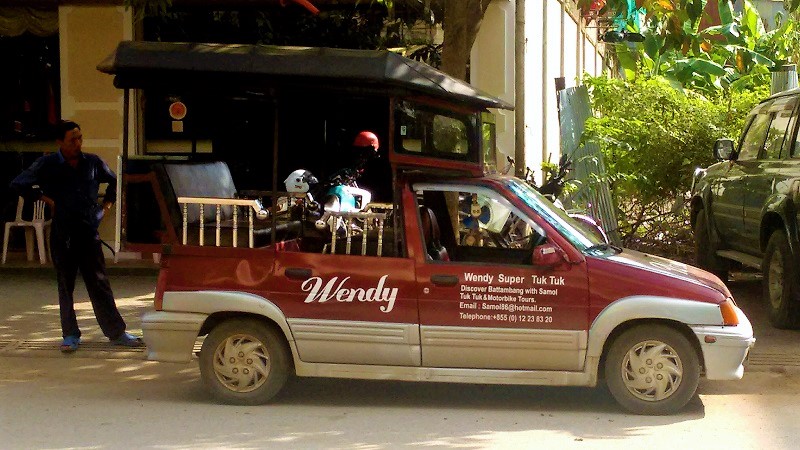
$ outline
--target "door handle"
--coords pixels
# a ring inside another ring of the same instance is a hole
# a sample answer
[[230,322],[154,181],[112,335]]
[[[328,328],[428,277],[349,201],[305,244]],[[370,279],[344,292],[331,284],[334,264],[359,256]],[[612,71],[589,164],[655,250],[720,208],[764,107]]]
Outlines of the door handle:
[[310,278],[312,274],[311,269],[305,268],[285,268],[285,274],[287,278],[304,280]]
[[459,282],[459,277],[452,275],[445,275],[437,274],[431,276],[430,279],[433,284],[439,286],[456,286]]

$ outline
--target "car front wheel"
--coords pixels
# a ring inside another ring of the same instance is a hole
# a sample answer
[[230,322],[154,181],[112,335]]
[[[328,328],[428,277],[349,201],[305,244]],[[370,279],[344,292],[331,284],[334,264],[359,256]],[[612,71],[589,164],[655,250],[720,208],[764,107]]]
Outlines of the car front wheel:
[[614,341],[608,351],[605,362],[605,372],[606,382],[610,392],[620,405],[633,413],[648,415],[663,415],[675,413],[685,406],[695,393],[699,382],[700,370],[699,358],[693,346],[685,336],[675,329],[659,324],[652,324],[633,327],[619,335]]
[[224,322],[212,329],[203,344],[200,354],[200,368],[203,382],[216,398],[225,403],[244,405],[265,404],[276,395],[286,382],[290,369],[290,355],[285,343],[285,338],[273,328],[256,320],[244,319],[233,319]]
[[794,264],[786,235],[782,230],[774,231],[769,240],[762,264],[763,280],[763,296],[767,304],[768,314],[771,324],[778,328],[796,328],[800,321],[800,299],[798,299],[798,283],[796,277],[796,268]]

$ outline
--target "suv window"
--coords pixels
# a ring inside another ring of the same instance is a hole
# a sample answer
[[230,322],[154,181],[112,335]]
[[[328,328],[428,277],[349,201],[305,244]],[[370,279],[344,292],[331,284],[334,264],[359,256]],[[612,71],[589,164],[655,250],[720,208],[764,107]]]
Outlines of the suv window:
[[745,135],[744,135],[738,157],[738,161],[752,160],[757,159],[761,151],[764,147],[765,141],[769,127],[771,115],[767,114],[761,113],[756,115],[750,124]]
[[776,100],[771,109],[773,119],[770,125],[765,145],[765,150],[764,159],[779,159],[782,154],[786,155],[788,151],[788,146],[785,152],[782,150],[786,141],[785,136],[790,130],[789,125],[793,116],[792,115],[797,102],[796,97],[785,97]]

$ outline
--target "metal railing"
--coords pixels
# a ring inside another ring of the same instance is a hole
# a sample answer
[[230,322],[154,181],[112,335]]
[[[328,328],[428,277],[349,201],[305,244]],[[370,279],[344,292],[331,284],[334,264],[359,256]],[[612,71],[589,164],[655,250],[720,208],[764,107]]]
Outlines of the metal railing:
[[331,240],[330,244],[326,244],[323,249],[323,253],[330,251],[331,255],[336,253],[336,244],[339,239],[337,230],[344,228],[345,250],[344,254],[350,255],[353,239],[360,236],[361,244],[361,255],[365,257],[367,249],[368,237],[370,229],[377,229],[377,241],[376,256],[382,256],[384,225],[386,219],[388,215],[387,213],[366,211],[368,212],[330,212],[330,219],[328,223],[331,234]]
[[[265,219],[271,215],[258,199],[240,199],[205,197],[177,197],[182,213],[182,243],[187,246],[189,235],[189,205],[198,205],[199,246],[205,246],[206,222],[205,214],[206,208],[215,208],[215,246],[222,247],[223,220],[222,211],[224,207],[232,207],[231,221],[232,247],[238,247],[239,220],[240,208],[245,207],[246,223],[249,247],[254,249],[254,218]],[[324,245],[322,252],[335,254],[337,242],[344,238],[345,244],[344,254],[350,255],[354,241],[361,240],[361,256],[366,255],[370,231],[375,230],[377,239],[376,256],[382,256],[385,223],[392,209],[391,205],[376,204],[375,207],[386,212],[328,212],[328,224],[331,234],[330,243]],[[279,213],[287,211],[289,203],[296,197],[291,195],[279,202]],[[340,237],[337,230],[344,229],[344,236]]]
[[239,199],[204,197],[178,197],[178,202],[181,206],[182,214],[182,241],[185,246],[188,241],[188,205],[199,205],[199,246],[205,246],[205,206],[216,207],[216,219],[215,242],[217,247],[221,246],[222,222],[222,206],[232,206],[232,244],[234,248],[238,246],[239,207],[246,207],[248,240],[250,249],[254,247],[254,214],[264,218],[268,215],[258,199]]

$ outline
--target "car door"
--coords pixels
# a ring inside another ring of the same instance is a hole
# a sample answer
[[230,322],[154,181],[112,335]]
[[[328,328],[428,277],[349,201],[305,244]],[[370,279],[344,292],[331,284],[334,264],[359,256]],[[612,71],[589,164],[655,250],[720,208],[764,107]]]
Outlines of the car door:
[[755,110],[739,146],[738,155],[736,161],[729,161],[727,171],[722,175],[711,182],[711,211],[716,229],[727,246],[740,250],[744,248],[742,241],[744,234],[744,217],[743,210],[746,187],[744,181],[746,174],[754,172],[753,166],[757,165],[757,159],[763,150],[772,115],[768,111],[771,101],[761,105]]
[[[741,162],[744,189],[743,206],[743,234],[739,242],[735,246],[750,254],[761,255],[760,236],[761,225],[766,203],[776,192],[776,184],[780,178],[781,171],[785,168],[789,145],[783,143],[791,140],[791,133],[786,140],[787,130],[793,129],[793,113],[797,106],[797,96],[787,96],[775,99],[767,111],[771,119],[763,149],[756,160],[746,160]],[[735,243],[730,243],[733,248]]]
[[419,305],[422,363],[425,367],[479,368],[545,370],[581,370],[585,360],[588,323],[588,282],[585,263],[538,269],[532,265],[532,247],[551,241],[543,228],[496,191],[482,186],[416,185],[415,189],[420,207],[419,225],[423,231],[431,220],[424,217],[430,214],[438,224],[439,232],[423,232],[424,257],[415,258],[417,280],[420,288]]
[[[305,362],[410,366],[420,366],[420,351],[414,263],[407,257],[383,253],[378,256],[376,251],[368,255],[354,254],[331,254],[330,248],[308,244],[311,238],[306,237],[297,245],[286,245],[277,252],[275,271],[275,294],[286,316],[301,360]],[[375,239],[374,230],[368,233],[369,242]],[[391,240],[390,232],[386,232],[381,239]],[[374,245],[367,248],[374,251]]]

